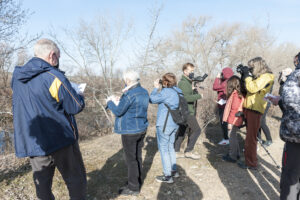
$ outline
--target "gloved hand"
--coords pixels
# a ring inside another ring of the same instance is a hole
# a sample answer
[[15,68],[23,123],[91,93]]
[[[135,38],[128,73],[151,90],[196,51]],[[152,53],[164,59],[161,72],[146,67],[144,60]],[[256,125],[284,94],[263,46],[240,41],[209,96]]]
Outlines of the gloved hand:
[[244,113],[242,111],[238,111],[235,115],[235,117],[244,117]]
[[247,77],[251,77],[250,69],[246,66],[242,66],[244,67],[241,67],[241,78],[243,82]]

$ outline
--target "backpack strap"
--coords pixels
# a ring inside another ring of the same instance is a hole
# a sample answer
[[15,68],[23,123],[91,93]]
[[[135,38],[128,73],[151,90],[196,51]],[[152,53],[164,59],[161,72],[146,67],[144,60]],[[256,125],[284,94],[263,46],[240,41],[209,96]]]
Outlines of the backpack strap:
[[179,95],[177,96],[182,95],[184,94],[179,92],[175,89],[174,88],[173,86],[172,89]]
[[167,123],[170,111],[169,112],[169,108],[167,114],[167,115],[165,120],[163,128],[163,132],[165,132],[165,130]]
[[[166,126],[170,112],[171,108],[169,106],[169,104],[168,106],[165,102],[164,104],[167,108],[168,110],[166,118],[164,123],[163,130],[164,133]],[[179,98],[179,95],[182,93],[180,93],[172,87],[172,88],[177,94]]]

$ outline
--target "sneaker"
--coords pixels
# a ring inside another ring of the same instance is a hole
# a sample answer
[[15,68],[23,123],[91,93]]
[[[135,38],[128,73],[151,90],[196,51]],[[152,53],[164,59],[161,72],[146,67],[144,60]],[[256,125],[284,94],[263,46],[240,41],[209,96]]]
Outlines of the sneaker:
[[228,139],[226,140],[227,139],[223,139],[217,144],[222,145],[228,145],[229,144],[229,140]]
[[139,191],[134,191],[129,189],[128,186],[124,186],[126,187],[123,187],[119,189],[119,193],[120,195],[129,196],[129,195],[136,196],[139,194]]
[[222,158],[223,160],[227,162],[235,163],[238,161],[234,159],[229,156],[229,154],[226,155],[225,154]]
[[169,183],[173,183],[174,181],[172,177],[173,176],[167,176],[163,175],[161,176],[157,176],[156,179],[157,182]]
[[239,162],[237,163],[240,168],[244,169],[257,170],[257,167],[249,166],[245,164],[247,163],[243,162]]
[[184,153],[180,152],[176,152],[176,158],[184,158],[185,157]]
[[178,172],[177,171],[173,171],[172,170],[171,175],[173,178],[178,178],[180,176]]
[[272,140],[266,140],[268,141],[263,141],[263,145],[266,147],[270,146],[272,144]]
[[196,154],[192,152],[185,152],[184,154],[186,158],[188,158],[196,160],[200,159],[200,155],[198,154]]

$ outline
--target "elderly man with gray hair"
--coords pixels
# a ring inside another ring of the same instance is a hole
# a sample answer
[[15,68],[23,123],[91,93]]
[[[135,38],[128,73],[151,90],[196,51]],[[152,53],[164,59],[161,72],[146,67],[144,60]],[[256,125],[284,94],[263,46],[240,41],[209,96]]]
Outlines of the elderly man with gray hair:
[[138,73],[134,71],[128,71],[123,74],[123,80],[125,83],[125,88],[123,89],[123,93],[120,98],[112,97],[107,100],[107,106],[113,113],[116,117],[114,127],[114,132],[120,134],[121,134],[123,147],[126,163],[128,170],[128,184],[119,190],[119,194],[124,195],[135,195],[139,194],[140,189],[142,182],[141,178],[142,164],[142,150],[144,143],[144,139],[148,125],[147,115],[147,111],[149,102],[149,95],[146,89],[142,88],[139,82],[140,79]]
[[82,94],[78,94],[73,88],[63,72],[59,70],[59,63],[60,53],[59,49],[55,43],[48,39],[40,39],[34,46],[34,57],[23,66],[16,66],[14,70],[11,84],[13,92],[13,110],[14,132],[15,152],[17,157],[29,157],[33,172],[33,176],[37,198],[43,200],[51,200],[55,199],[51,190],[55,167],[60,172],[66,184],[69,191],[69,196],[71,200],[82,200],[86,199],[86,176],[85,169],[78,143],[78,131],[74,115],[82,111],[85,105]]

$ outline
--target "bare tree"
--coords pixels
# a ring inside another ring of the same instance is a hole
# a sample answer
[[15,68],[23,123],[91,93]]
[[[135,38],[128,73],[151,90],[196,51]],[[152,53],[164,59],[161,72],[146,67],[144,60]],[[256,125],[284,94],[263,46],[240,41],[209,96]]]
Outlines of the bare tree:
[[154,7],[150,9],[151,25],[150,25],[148,37],[147,37],[145,46],[144,45],[140,45],[145,47],[142,48],[144,51],[143,50],[141,54],[142,55],[141,59],[142,59],[141,65],[137,65],[139,70],[144,74],[146,74],[146,67],[148,66],[152,67],[156,65],[154,64],[159,64],[153,59],[154,57],[152,54],[152,59],[150,58],[151,56],[151,54],[155,53],[155,48],[160,44],[155,44],[155,41],[154,36],[157,25],[159,21],[159,18],[163,8],[163,5],[160,5],[160,6],[156,8]]
[[[240,24],[223,24],[211,25],[211,17],[190,17],[182,23],[182,26],[165,37],[158,40],[154,40],[150,36],[151,42],[151,51],[146,51],[147,60],[141,55],[139,62],[143,64],[143,69],[147,71],[147,77],[150,81],[156,74],[161,74],[167,70],[181,75],[181,67],[184,62],[191,62],[197,65],[196,73],[209,73],[209,78],[201,85],[204,90],[200,92],[205,94],[205,99],[201,100],[202,109],[200,117],[205,121],[209,121],[211,119],[204,119],[214,113],[214,108],[215,92],[212,91],[211,86],[215,76],[225,67],[235,68],[238,64],[242,63],[246,65],[248,60],[254,57],[259,56],[264,57],[274,72],[283,67],[291,64],[291,53],[296,51],[294,46],[286,44],[278,46],[275,45],[275,38],[270,34],[269,27],[244,26]],[[151,70],[158,73],[151,74]]]
[[[124,43],[129,37],[132,26],[131,23],[126,23],[124,19],[119,18],[110,20],[106,17],[100,16],[90,23],[83,20],[80,21],[78,27],[71,29],[62,29],[69,41],[62,42],[62,38],[58,38],[58,37],[53,30],[50,34],[59,45],[62,50],[67,56],[73,65],[77,67],[78,70],[77,77],[81,76],[88,84],[88,90],[90,92],[87,98],[93,101],[93,106],[98,105],[93,110],[96,117],[94,118],[96,126],[100,124],[98,115],[104,114],[109,123],[112,124],[112,115],[107,112],[104,99],[109,96],[115,93],[116,89],[120,89],[119,79],[120,75],[115,73],[117,69],[116,65],[120,57],[123,50]],[[101,110],[96,109],[101,107]]]
[[18,35],[19,31],[19,27],[23,25],[26,21],[28,16],[28,10],[26,10],[22,9],[21,4],[20,2],[17,3],[16,1],[12,0],[1,0],[0,3],[0,40],[1,42],[6,41],[10,41],[10,42]]
[[[39,36],[32,37],[28,37],[27,34],[20,36],[20,30],[21,26],[25,24],[30,14],[29,10],[23,9],[21,3],[17,1],[11,0],[0,0],[0,131],[5,134],[5,138],[11,138],[6,134],[10,133],[13,126],[12,123],[12,114],[11,109],[12,93],[9,84],[11,77],[11,71],[12,67],[15,63],[16,54],[19,50],[23,51],[27,45],[38,38]],[[10,143],[10,140],[4,142]],[[6,144],[7,147],[12,145]],[[23,60],[25,62],[25,56]]]

